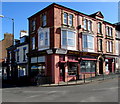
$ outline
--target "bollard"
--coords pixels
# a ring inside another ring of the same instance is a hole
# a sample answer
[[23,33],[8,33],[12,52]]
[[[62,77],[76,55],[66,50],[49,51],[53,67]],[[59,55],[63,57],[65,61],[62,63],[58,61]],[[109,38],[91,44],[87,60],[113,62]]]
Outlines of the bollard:
[[85,82],[85,73],[84,75],[84,84]]
[[92,81],[92,72],[91,74],[91,83]]

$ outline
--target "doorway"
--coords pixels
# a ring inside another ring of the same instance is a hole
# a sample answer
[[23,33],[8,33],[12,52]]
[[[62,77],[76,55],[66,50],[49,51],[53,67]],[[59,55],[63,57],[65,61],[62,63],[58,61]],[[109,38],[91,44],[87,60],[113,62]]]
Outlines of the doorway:
[[103,61],[101,57],[99,60],[99,74],[103,74]]
[[61,63],[60,65],[60,69],[59,73],[60,71],[60,76],[59,80],[61,81],[65,81],[65,68],[64,63]]

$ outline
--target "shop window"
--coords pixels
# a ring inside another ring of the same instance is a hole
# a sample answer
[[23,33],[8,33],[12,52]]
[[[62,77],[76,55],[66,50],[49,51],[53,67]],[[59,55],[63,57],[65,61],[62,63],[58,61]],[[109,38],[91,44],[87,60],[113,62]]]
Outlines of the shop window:
[[96,62],[94,61],[89,61],[83,60],[85,61],[81,61],[80,64],[80,72],[83,73],[83,72],[87,73],[88,71],[88,73],[91,72],[95,72],[95,66]]
[[62,38],[61,36],[62,40],[61,43],[63,48],[65,48],[65,49],[70,47],[74,47],[75,49],[75,43],[76,45],[75,41],[76,43],[76,37],[75,39],[76,35],[74,31],[66,30],[62,30]]
[[39,64],[37,65],[32,65],[31,68],[31,76],[37,76],[38,75],[42,77],[43,76],[45,76],[45,65],[43,64]]
[[100,22],[98,22],[98,33],[101,34],[102,34],[102,23]]
[[36,49],[35,48],[35,37],[32,37],[32,41],[31,42],[32,46],[32,50]]
[[75,63],[69,62],[68,75],[76,75],[77,73],[77,64],[79,63]]

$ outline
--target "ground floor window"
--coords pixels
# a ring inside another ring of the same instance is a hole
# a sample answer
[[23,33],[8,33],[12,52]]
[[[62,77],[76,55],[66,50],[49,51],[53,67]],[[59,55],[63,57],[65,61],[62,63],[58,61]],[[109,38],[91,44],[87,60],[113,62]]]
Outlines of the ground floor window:
[[24,67],[20,67],[18,70],[18,77],[22,76],[26,76],[26,68]]
[[76,75],[77,73],[77,64],[79,63],[69,62],[68,75]]
[[82,60],[80,63],[80,72],[95,72],[95,70],[96,62],[94,61]]
[[43,76],[45,76],[45,65],[43,64],[39,64],[35,65],[32,65],[31,68],[31,75],[34,76],[38,75]]

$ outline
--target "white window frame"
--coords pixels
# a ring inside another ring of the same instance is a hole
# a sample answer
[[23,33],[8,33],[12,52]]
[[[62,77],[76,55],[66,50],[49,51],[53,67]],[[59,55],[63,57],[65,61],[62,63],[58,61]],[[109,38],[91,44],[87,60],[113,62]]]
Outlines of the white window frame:
[[98,30],[98,33],[102,34],[102,23],[100,22],[98,22],[98,28],[97,26]]
[[[39,28],[38,31],[38,50],[42,50],[49,49],[50,45],[50,32],[49,28]],[[40,38],[41,33],[43,33],[43,45],[40,44],[41,41]],[[46,43],[48,43],[46,46],[45,41],[47,40],[48,42]],[[46,36],[45,38],[46,34],[47,32],[47,38],[46,40]]]
[[[64,12],[63,15],[63,23],[64,25],[68,25],[68,17],[68,13]],[[66,13],[66,17],[64,16]],[[67,23],[65,23],[65,19],[66,21]]]
[[85,19],[84,20],[84,29],[87,30],[88,28],[87,29],[88,25],[88,22],[87,21],[89,20]]
[[[68,20],[69,26],[73,26],[73,16],[72,14],[69,14],[69,16]],[[72,18],[69,17],[72,16]],[[72,24],[70,23],[71,21],[72,23]]]
[[36,49],[35,48],[35,37],[32,37],[32,50]]
[[[94,52],[94,37],[92,34],[88,34],[84,33],[86,34],[83,33],[82,38],[82,50],[85,51],[90,52]],[[89,42],[93,42],[92,45],[93,43],[93,47],[91,48],[90,49],[88,45],[89,43]],[[88,39],[88,35],[89,36],[93,37],[93,40],[89,41]],[[86,46],[84,44],[85,42],[84,41],[88,42],[86,44],[87,44],[87,48],[83,47]],[[85,38],[84,39],[85,35],[87,37],[86,40],[84,40]]]
[[42,26],[46,26],[47,24],[47,19],[46,14],[43,14],[42,17]]
[[92,21],[90,19],[88,22],[88,30],[91,31],[92,31]]
[[[76,50],[76,31],[75,31],[68,29],[61,29],[61,48],[72,50]],[[68,43],[68,31],[74,32],[74,42],[75,42],[74,46],[69,46]],[[63,30],[67,31],[67,40],[66,45],[63,45],[62,40],[63,42],[63,36],[62,31],[65,31]]]

